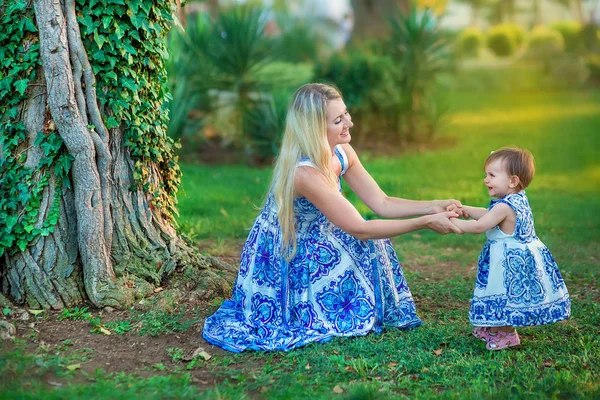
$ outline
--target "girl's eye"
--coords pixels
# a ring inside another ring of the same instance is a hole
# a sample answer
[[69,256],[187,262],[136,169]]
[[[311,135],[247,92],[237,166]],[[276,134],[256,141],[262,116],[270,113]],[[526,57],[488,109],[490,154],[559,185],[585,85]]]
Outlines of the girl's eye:
[[334,125],[335,123],[336,125],[340,123],[341,123],[341,119],[334,121]]

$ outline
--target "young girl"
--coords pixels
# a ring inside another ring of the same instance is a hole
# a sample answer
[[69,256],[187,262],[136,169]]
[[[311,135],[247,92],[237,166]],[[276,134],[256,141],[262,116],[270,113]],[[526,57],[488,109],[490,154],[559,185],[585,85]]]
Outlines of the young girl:
[[[532,212],[524,190],[532,180],[535,170],[533,156],[529,151],[515,147],[507,147],[493,152],[484,163],[485,175],[484,181],[490,195],[496,199],[491,201],[488,209],[464,206],[462,215],[473,220],[452,219],[453,223],[465,233],[486,233],[487,240],[479,257],[477,279],[469,315],[470,321],[475,327],[473,333],[476,337],[486,341],[487,350],[498,350],[521,344],[515,327],[547,324],[568,318],[570,314],[570,300],[566,287],[553,257],[548,249],[537,237],[534,228]],[[448,209],[455,209],[452,204]]]

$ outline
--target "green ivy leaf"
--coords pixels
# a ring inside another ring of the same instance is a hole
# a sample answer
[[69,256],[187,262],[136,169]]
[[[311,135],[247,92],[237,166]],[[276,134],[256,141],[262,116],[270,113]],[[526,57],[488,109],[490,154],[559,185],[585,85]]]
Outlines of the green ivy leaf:
[[98,30],[97,29],[94,31],[94,35],[93,37],[99,49],[102,49],[102,47],[107,40],[105,36],[98,34]]
[[23,79],[16,81],[14,84],[17,91],[23,96],[28,86],[29,79]]
[[17,247],[22,251],[24,251],[27,247],[27,241],[23,239],[19,239],[18,241],[17,239]]

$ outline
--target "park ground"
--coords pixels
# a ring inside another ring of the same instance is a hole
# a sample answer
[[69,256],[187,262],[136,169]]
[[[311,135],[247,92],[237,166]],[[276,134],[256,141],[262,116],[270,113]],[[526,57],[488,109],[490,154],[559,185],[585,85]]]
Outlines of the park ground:
[[[521,329],[522,346],[503,352],[486,352],[483,343],[471,336],[467,315],[476,272],[476,260],[484,240],[483,235],[441,236],[423,230],[393,240],[424,325],[408,331],[387,331],[380,335],[339,339],[286,352],[230,354],[205,342],[201,337],[203,321],[224,299],[201,300],[189,292],[165,289],[125,310],[87,310],[84,305],[59,312],[23,313],[16,310],[4,311],[17,328],[17,339],[2,341],[0,360],[0,397],[25,399],[132,398],[154,399],[179,398],[235,399],[248,398],[306,398],[377,399],[411,397],[426,398],[600,398],[600,250],[600,90],[506,93],[453,93],[449,99],[452,110],[441,133],[431,145],[382,156],[367,152],[360,153],[364,164],[387,193],[413,199],[456,198],[469,205],[486,206],[489,201],[483,183],[482,163],[491,150],[512,144],[529,148],[536,157],[537,173],[527,192],[533,209],[537,233],[554,254],[572,297],[572,319],[554,325]],[[243,241],[269,182],[271,168],[249,168],[243,165],[209,166],[183,163],[183,190],[179,198],[179,228],[205,252],[236,266]],[[367,219],[372,214],[349,192],[348,196]]]

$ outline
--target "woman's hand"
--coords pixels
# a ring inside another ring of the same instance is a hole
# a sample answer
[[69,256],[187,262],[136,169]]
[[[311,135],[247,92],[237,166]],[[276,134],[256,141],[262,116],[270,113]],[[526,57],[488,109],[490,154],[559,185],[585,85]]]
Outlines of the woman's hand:
[[[449,199],[447,200],[435,200],[431,201],[432,214],[440,213],[446,211],[452,211],[456,212],[459,216],[463,216],[462,204],[460,201],[453,199]],[[452,206],[452,210],[448,208]]]
[[470,214],[468,214],[467,210],[461,206],[459,208],[459,206],[455,204],[451,204],[446,207],[446,211],[450,211],[455,212],[461,217],[467,219],[471,218]]
[[458,213],[449,211],[445,211],[425,217],[423,218],[427,218],[427,226],[428,228],[441,234],[454,233],[459,234],[464,233],[450,221],[450,218],[458,218]]

